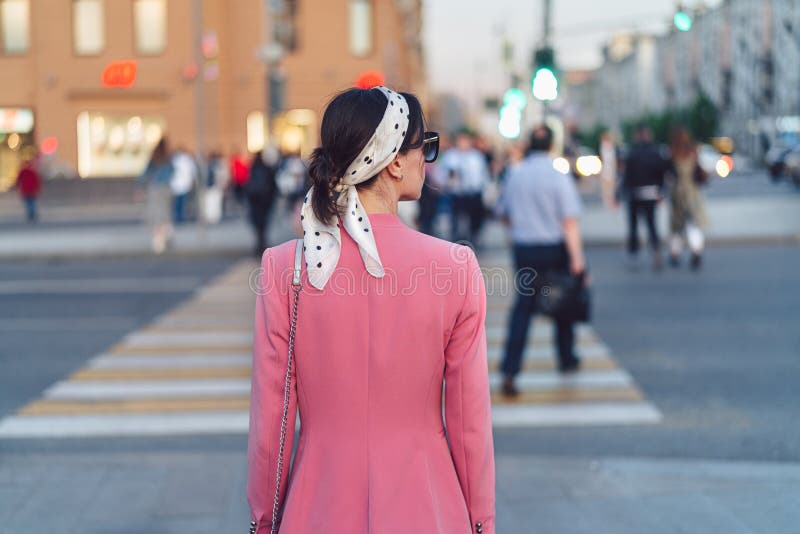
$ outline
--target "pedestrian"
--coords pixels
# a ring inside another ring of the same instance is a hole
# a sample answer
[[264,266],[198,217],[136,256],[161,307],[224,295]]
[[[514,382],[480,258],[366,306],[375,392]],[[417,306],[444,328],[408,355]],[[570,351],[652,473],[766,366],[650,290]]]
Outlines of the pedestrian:
[[16,183],[21,198],[25,207],[27,222],[34,223],[38,221],[38,211],[37,206],[38,200],[42,187],[42,181],[41,176],[36,167],[36,155],[30,154],[23,159],[22,165],[18,173]]
[[306,164],[298,151],[288,151],[283,154],[279,169],[277,178],[280,191],[286,196],[286,210],[290,219],[293,223],[293,230],[298,235],[302,230],[300,223],[300,212],[306,193],[311,185],[311,181]]
[[437,163],[425,163],[425,179],[418,205],[417,226],[421,232],[432,236],[436,235],[434,226],[438,212],[438,207],[440,202],[441,192],[445,186],[445,182],[442,178],[442,172]]
[[[569,272],[577,276],[583,275],[585,263],[579,224],[581,201],[575,182],[572,178],[555,170],[549,153],[554,135],[548,126],[541,125],[532,132],[527,156],[525,160],[508,171],[500,201],[496,211],[509,228],[515,267],[515,288],[517,293],[510,320],[503,361],[501,365],[503,376],[502,393],[510,398],[520,394],[515,385],[515,377],[520,372],[532,316],[538,311],[535,299],[538,288],[534,283],[547,272]],[[558,371],[562,373],[570,373],[579,370],[581,360],[574,352],[574,323],[571,319],[555,318],[554,323]]]
[[684,240],[691,251],[691,267],[694,271],[700,268],[704,246],[704,228],[707,222],[701,188],[707,181],[708,175],[699,164],[698,159],[697,146],[686,128],[678,128],[672,133],[670,148],[670,162],[666,176],[666,180],[669,187],[670,213],[670,263],[674,268],[679,266]]
[[245,188],[245,184],[249,176],[249,169],[246,157],[239,151],[238,147],[235,147],[230,158],[230,172],[231,184],[235,200],[241,205],[244,204],[246,197]]
[[162,254],[171,243],[173,238],[172,215],[172,199],[171,182],[174,171],[174,167],[170,156],[166,139],[162,138],[155,147],[144,173],[139,177],[139,183],[146,187],[146,220],[151,229],[153,251],[158,254]]
[[207,165],[206,188],[204,195],[204,217],[207,222],[213,224],[219,223],[224,215],[224,195],[229,179],[229,172],[228,167],[221,154],[218,150],[214,150],[208,156]]
[[606,208],[616,208],[615,195],[618,179],[618,152],[613,132],[606,130],[601,134],[600,139],[599,152],[602,165],[599,177],[602,201]]
[[667,162],[660,152],[658,147],[653,141],[651,130],[646,126],[640,126],[636,133],[635,143],[630,152],[626,161],[621,190],[628,204],[628,250],[630,266],[638,268],[638,254],[640,245],[638,235],[638,217],[643,217],[646,223],[649,237],[649,244],[652,252],[653,268],[656,272],[662,268],[661,246],[656,219],[656,209],[663,196],[665,174]]
[[195,158],[183,147],[179,147],[172,155],[172,162],[174,170],[170,183],[173,199],[173,220],[176,225],[182,224],[185,220],[185,214],[187,199],[198,183],[199,171]]
[[[451,240],[458,242],[465,241],[470,243],[473,247],[479,247],[479,234],[485,217],[483,199],[483,191],[490,178],[486,155],[476,148],[474,137],[468,130],[462,130],[457,134],[455,147],[447,151],[443,156],[442,167],[450,178],[450,190],[453,206]],[[467,229],[463,230],[465,221]]]
[[[398,215],[398,200],[418,200],[424,180],[424,163],[435,160],[438,151],[433,132],[426,132],[418,98],[380,86],[370,89],[350,89],[336,96],[327,107],[321,123],[321,146],[313,151],[308,169],[314,183],[303,199],[300,218],[304,234],[299,292],[290,289],[296,246],[293,240],[267,249],[263,257],[255,329],[248,453],[247,497],[251,510],[251,532],[270,533],[273,505],[277,505],[276,527],[283,534],[335,532],[348,533],[424,532],[428,534],[476,533],[495,534],[495,477],[485,321],[486,293],[477,258],[470,248],[428,236],[408,227]],[[294,464],[290,467],[298,406],[301,424]],[[291,339],[296,343],[292,360],[288,358]]]
[[267,245],[268,239],[268,232],[270,217],[276,196],[276,175],[278,166],[280,162],[280,155],[277,148],[271,145],[266,145],[263,150],[256,153],[253,157],[250,167],[250,174],[245,186],[249,209],[250,221],[255,234],[254,254],[260,259]]

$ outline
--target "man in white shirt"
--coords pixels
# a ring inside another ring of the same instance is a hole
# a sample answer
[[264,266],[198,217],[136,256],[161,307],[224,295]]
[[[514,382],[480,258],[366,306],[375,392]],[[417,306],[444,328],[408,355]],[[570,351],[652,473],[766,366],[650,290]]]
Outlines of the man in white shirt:
[[[484,208],[482,198],[483,191],[490,178],[488,165],[484,154],[475,148],[474,138],[470,133],[463,131],[457,135],[455,147],[447,151],[442,158],[441,169],[449,179],[449,190],[453,203],[453,211],[451,235],[451,241],[467,241],[475,245],[484,219]],[[464,231],[465,218],[468,226]]]
[[[516,272],[515,278],[516,300],[511,316],[502,369],[504,376],[502,394],[511,397],[519,395],[513,380],[520,371],[531,319],[537,311],[534,295],[538,289],[535,281],[548,271],[569,272],[577,276],[584,272],[585,261],[578,220],[582,209],[580,198],[573,177],[555,171],[549,152],[552,142],[552,131],[546,126],[540,126],[532,133],[528,155],[521,163],[509,170],[501,197],[495,210],[509,227],[513,250]],[[574,352],[574,322],[557,318],[554,322],[558,371],[565,373],[577,371],[581,361]]]
[[198,169],[194,158],[185,150],[180,148],[172,155],[172,160],[174,171],[170,182],[174,203],[174,220],[177,225],[185,221],[185,206],[187,197],[194,187],[197,182],[198,176]]

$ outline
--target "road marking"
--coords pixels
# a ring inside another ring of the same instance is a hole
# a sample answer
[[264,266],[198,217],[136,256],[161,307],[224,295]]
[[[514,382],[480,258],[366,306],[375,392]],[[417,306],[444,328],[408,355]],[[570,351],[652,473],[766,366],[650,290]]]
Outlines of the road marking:
[[200,331],[185,333],[159,333],[137,332],[127,335],[123,340],[124,345],[137,347],[150,346],[199,345],[208,346],[247,346],[251,344],[253,337],[251,328],[251,332],[216,332]]
[[10,280],[0,281],[0,294],[40,294],[109,293],[150,293],[181,292],[192,291],[201,281],[200,277],[182,277],[125,278],[93,278],[21,280]]
[[164,398],[181,398],[207,395],[216,396],[246,395],[250,393],[250,380],[238,378],[219,378],[215,379],[171,380],[153,380],[124,383],[109,381],[61,381],[51,386],[44,391],[44,397],[51,399],[92,400],[159,397]]
[[623,402],[642,401],[642,394],[635,388],[602,389],[596,390],[572,388],[560,388],[549,391],[523,391],[519,396],[512,400],[506,398],[496,392],[492,394],[492,400],[494,404],[506,404],[510,405],[529,404],[558,404],[584,402],[611,402],[616,401]]
[[[42,438],[69,437],[244,433],[248,432],[253,318],[255,296],[248,285],[253,263],[244,261],[193,294],[189,300],[155,319],[152,323],[125,336],[119,343],[91,359],[83,368],[46,389],[41,397],[0,422],[0,438]],[[516,383],[522,394],[511,400],[500,395],[500,367],[513,295],[502,298],[492,295],[487,312],[486,327],[493,424],[498,427],[606,424],[651,424],[661,421],[661,414],[647,401],[630,374],[619,366],[612,353],[589,324],[576,327],[576,349],[583,362],[580,373],[564,376],[556,372],[552,323],[542,318],[534,318]]]
[[111,356],[101,355],[90,360],[87,368],[104,369],[149,369],[153,370],[163,368],[203,368],[241,366],[245,366],[249,368],[252,362],[252,356],[248,354],[236,355],[232,354],[207,356],[203,355],[184,355],[180,356],[168,355],[161,355],[157,358],[152,355],[138,356],[123,356],[117,355]]
[[[596,370],[589,372],[584,372],[563,376],[558,372],[550,371],[521,372],[516,378],[516,383],[519,388],[525,390],[547,390],[558,389],[562,387],[585,388],[612,388],[632,385],[633,381],[629,374],[623,370],[615,369],[613,370]],[[489,377],[490,387],[499,388],[503,377],[498,373],[491,373]]]
[[45,415],[68,414],[76,415],[98,413],[148,413],[208,411],[241,411],[248,412],[250,396],[226,397],[151,398],[133,399],[104,400],[100,402],[86,400],[82,401],[67,401],[46,399],[33,402],[19,411],[19,415]]
[[166,435],[247,433],[249,426],[249,417],[248,412],[212,411],[193,413],[180,412],[156,414],[104,414],[45,416],[14,416],[0,421],[0,438],[57,438]]
[[493,406],[492,413],[492,419],[494,427],[553,426],[582,425],[652,424],[661,422],[662,418],[660,412],[648,403],[613,403],[603,404],[579,403],[544,405],[529,404],[525,405],[506,404]]
[[73,331],[96,331],[119,330],[129,330],[135,327],[137,323],[136,318],[120,316],[89,317],[34,318],[5,318],[0,321],[0,331],[52,331],[56,330]]
[[79,370],[71,375],[69,379],[73,381],[122,381],[155,380],[193,379],[218,378],[250,378],[251,372],[249,366],[219,367],[198,367],[166,368],[162,367],[131,369],[108,369],[92,368]]
[[252,351],[252,344],[238,344],[210,345],[198,344],[196,345],[151,346],[121,345],[115,345],[110,351],[111,354],[127,355],[132,354],[174,354],[178,353],[189,354],[218,354],[233,353],[237,354],[248,353]]

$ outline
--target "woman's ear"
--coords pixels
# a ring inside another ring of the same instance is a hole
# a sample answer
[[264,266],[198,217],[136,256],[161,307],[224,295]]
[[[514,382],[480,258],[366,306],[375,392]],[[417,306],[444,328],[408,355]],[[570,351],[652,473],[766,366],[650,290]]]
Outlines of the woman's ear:
[[403,162],[400,154],[398,154],[390,163],[386,168],[387,172],[388,172],[390,177],[398,180],[402,179],[403,175]]

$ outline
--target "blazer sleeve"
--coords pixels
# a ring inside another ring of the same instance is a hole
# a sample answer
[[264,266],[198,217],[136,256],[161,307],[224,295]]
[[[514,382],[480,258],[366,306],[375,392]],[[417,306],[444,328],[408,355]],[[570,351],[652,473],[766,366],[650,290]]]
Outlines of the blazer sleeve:
[[[275,276],[274,257],[268,248],[262,257],[261,272],[255,311],[251,391],[247,459],[247,476],[246,493],[250,508],[250,520],[256,523],[258,533],[270,531],[276,480],[284,399],[285,378],[288,360],[289,320],[290,308],[288,278]],[[291,378],[290,400],[288,409],[279,500],[278,525],[282,517],[294,439],[297,404],[294,367]]]
[[458,478],[470,517],[472,533],[495,534],[495,470],[485,324],[486,306],[485,286],[478,262],[471,248],[465,247],[467,257],[467,280],[465,297],[445,349],[445,416],[448,439]]

